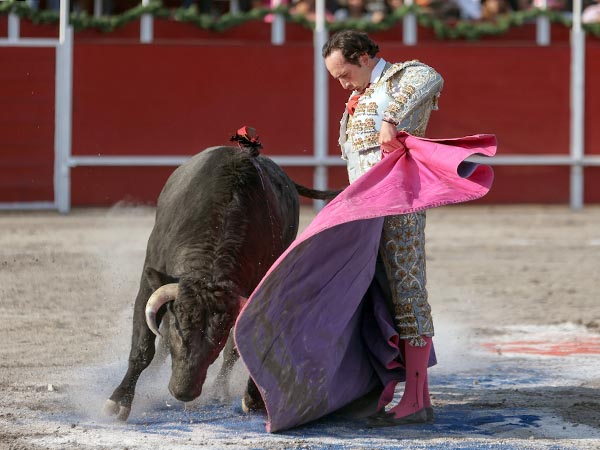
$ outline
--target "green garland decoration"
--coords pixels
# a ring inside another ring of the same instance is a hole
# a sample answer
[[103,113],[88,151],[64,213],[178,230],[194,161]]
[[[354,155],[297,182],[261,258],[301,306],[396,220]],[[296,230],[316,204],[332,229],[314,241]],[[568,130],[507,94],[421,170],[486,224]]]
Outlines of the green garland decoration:
[[496,20],[492,22],[467,21],[463,20],[458,21],[453,24],[425,15],[418,15],[419,22],[423,27],[433,28],[437,37],[441,39],[458,39],[477,40],[483,36],[498,35],[504,34],[513,28],[521,26],[527,23],[530,23],[540,16],[548,16],[550,23],[557,23],[570,28],[572,22],[559,12],[549,10],[533,9],[530,10],[513,12],[498,16]]
[[[436,36],[440,39],[456,39],[477,40],[484,36],[499,35],[506,33],[511,29],[533,21],[539,16],[546,16],[550,21],[567,27],[571,27],[571,21],[558,11],[534,9],[514,12],[499,16],[494,22],[464,21],[448,22],[425,13],[416,5],[402,7],[389,14],[380,22],[376,24],[369,21],[352,19],[347,21],[327,23],[327,28],[333,32],[345,29],[356,29],[371,33],[391,29],[408,14],[415,14],[421,26],[433,29]],[[153,0],[146,6],[139,5],[120,14],[96,18],[85,13],[71,13],[70,22],[76,30],[97,29],[108,33],[130,22],[137,20],[146,13],[158,18],[190,23],[202,29],[217,32],[222,32],[250,21],[261,21],[269,14],[280,14],[289,22],[298,24],[309,29],[314,29],[314,22],[301,15],[293,15],[287,6],[280,6],[276,8],[262,8],[236,14],[227,14],[217,17],[199,13],[195,4],[188,8],[171,10],[163,6],[161,0]],[[22,0],[5,0],[0,3],[0,15],[12,13],[38,24],[53,24],[59,21],[58,11],[34,10]],[[583,25],[584,31],[596,37],[600,37],[600,23]]]
[[[136,20],[144,14],[150,14],[156,17],[169,17],[170,11],[162,6],[162,2],[155,0],[145,6],[139,5],[126,11],[120,15],[95,17],[91,16],[86,13],[71,13],[69,18],[71,24],[76,31],[92,28],[100,30],[104,32],[110,32],[128,23]],[[58,11],[50,10],[35,10],[29,7],[24,1],[12,0],[6,0],[0,4],[0,14],[7,14],[12,13],[29,20],[37,24],[54,24],[59,22],[59,15]]]
[[274,10],[264,8],[254,9],[248,12],[243,12],[236,14],[226,13],[217,18],[208,14],[200,14],[195,4],[186,9],[182,8],[174,10],[171,17],[176,21],[191,23],[203,29],[218,32],[222,32],[250,21],[262,21],[266,15],[275,11],[281,12],[281,8]]

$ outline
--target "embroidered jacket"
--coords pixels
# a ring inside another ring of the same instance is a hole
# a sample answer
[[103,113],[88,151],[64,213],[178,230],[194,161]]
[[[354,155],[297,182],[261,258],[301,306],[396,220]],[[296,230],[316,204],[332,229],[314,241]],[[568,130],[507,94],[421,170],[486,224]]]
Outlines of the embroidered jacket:
[[350,116],[346,110],[341,121],[339,142],[342,150],[342,158],[348,160],[348,172],[351,183],[381,159],[378,140],[383,119],[395,123],[398,130],[407,132],[416,136],[424,136],[431,111],[437,109],[437,100],[443,86],[443,79],[434,69],[415,60],[403,63],[393,64],[387,63],[379,80],[368,87],[359,99],[354,115]]

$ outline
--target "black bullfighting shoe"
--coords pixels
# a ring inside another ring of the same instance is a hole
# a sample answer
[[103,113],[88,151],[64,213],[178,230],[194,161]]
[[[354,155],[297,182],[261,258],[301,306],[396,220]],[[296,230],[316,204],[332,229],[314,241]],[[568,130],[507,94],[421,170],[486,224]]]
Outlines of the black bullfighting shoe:
[[403,425],[424,424],[433,421],[433,408],[424,408],[405,417],[395,418],[393,413],[389,413],[385,411],[381,411],[369,417],[367,421],[367,428],[373,428],[386,427]]
[[434,412],[432,407],[426,407],[425,409],[427,416],[427,422],[430,423],[434,422]]

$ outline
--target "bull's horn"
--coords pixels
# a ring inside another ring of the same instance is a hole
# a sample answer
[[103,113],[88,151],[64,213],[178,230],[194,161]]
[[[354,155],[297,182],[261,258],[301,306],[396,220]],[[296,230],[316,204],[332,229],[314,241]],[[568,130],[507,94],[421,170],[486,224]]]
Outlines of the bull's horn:
[[156,321],[156,314],[163,305],[168,302],[176,299],[178,292],[178,283],[170,283],[172,284],[163,285],[152,294],[149,299],[146,306],[145,311],[146,322],[151,331],[156,335],[161,336]]

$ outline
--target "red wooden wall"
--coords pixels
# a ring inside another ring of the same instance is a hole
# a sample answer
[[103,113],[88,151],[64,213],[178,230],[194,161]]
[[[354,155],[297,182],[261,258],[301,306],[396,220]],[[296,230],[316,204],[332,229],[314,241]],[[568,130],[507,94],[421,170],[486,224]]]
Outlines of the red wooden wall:
[[[297,26],[288,26],[286,46],[271,46],[269,25],[254,22],[221,34],[212,34],[184,24],[156,20],[154,44],[138,44],[139,25],[133,22],[113,35],[87,31],[76,34],[74,53],[73,118],[72,150],[74,155],[191,155],[211,145],[227,144],[230,134],[244,123],[258,128],[266,155],[311,155],[313,142],[313,54],[311,32]],[[392,61],[418,59],[436,68],[446,80],[440,103],[440,111],[433,113],[428,131],[430,137],[449,137],[489,131],[499,136],[499,154],[567,154],[569,146],[569,93],[570,55],[566,28],[553,27],[553,44],[548,47],[536,47],[534,27],[517,28],[503,38],[487,38],[477,42],[437,41],[429,30],[420,30],[420,44],[413,48],[400,44],[401,28],[373,35],[382,49],[382,56]],[[54,50],[0,48],[1,75],[0,99],[9,106],[0,111],[0,176],[3,181],[0,201],[50,200],[52,196]],[[72,205],[109,205],[123,199],[152,204],[173,167],[79,167],[72,170]],[[528,167],[497,166],[495,186],[483,202],[569,202],[569,168],[548,166]],[[600,72],[600,41],[589,39],[586,56],[586,153],[600,154],[600,129],[594,126],[600,118],[600,88],[593,81]],[[336,143],[340,116],[347,95],[335,81],[330,81],[329,153],[338,155]],[[585,202],[600,202],[600,180],[597,168],[587,168]],[[299,182],[312,186],[312,169],[287,167],[286,171]],[[22,35],[53,36],[54,27],[36,27],[23,23]],[[330,186],[339,187],[347,184],[344,167],[330,168]]]
[[53,201],[54,107],[55,53],[53,49],[31,48],[0,48],[0,202]]

